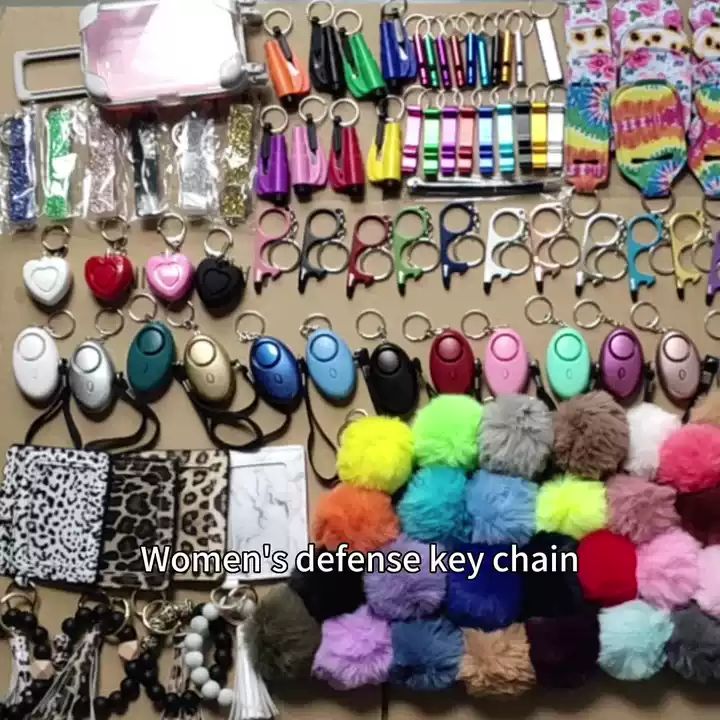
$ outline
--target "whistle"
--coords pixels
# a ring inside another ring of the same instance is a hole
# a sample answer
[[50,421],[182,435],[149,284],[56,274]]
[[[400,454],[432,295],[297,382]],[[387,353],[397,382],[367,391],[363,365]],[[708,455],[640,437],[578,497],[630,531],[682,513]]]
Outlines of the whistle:
[[513,49],[514,45],[514,34],[507,30],[502,33],[502,40],[500,50],[501,55],[500,59],[499,80],[499,84],[506,86],[512,82],[513,61],[514,53]]
[[455,87],[459,89],[464,89],[467,85],[465,71],[463,65],[462,50],[461,52],[460,41],[457,35],[452,35],[450,39],[450,52],[452,67],[452,71],[455,83]]
[[329,158],[329,170],[328,174],[330,185],[335,192],[346,194],[354,198],[359,198],[364,195],[365,187],[365,170],[358,136],[354,126],[342,126],[340,118],[335,117],[332,136],[332,146]]
[[469,88],[475,88],[478,83],[478,45],[477,36],[472,32],[468,32],[465,38],[465,55],[466,59],[465,86]]
[[513,34],[514,65],[515,71],[515,85],[521,87],[526,85],[525,50],[524,37],[521,30],[517,30]]
[[282,133],[274,134],[270,125],[266,125],[263,131],[260,152],[258,156],[255,186],[256,192],[259,198],[277,205],[283,205],[287,204],[290,188],[290,172],[286,139]]
[[413,43],[415,54],[417,59],[418,73],[418,77],[421,85],[425,88],[431,88],[431,83],[426,52],[426,46],[424,37],[419,33],[419,25],[413,37]]
[[327,184],[328,170],[327,158],[321,150],[317,132],[317,127],[310,117],[305,124],[292,128],[292,143],[290,157],[290,169],[293,188],[299,199],[308,199],[315,190],[322,189]]
[[482,89],[486,89],[492,87],[493,81],[490,63],[491,56],[489,44],[487,36],[483,34],[476,35],[477,59],[479,74],[479,84]]
[[447,44],[444,36],[441,34],[436,37],[435,43],[437,50],[437,55],[440,77],[443,88],[447,90],[452,89],[452,78],[448,56]]
[[434,89],[440,89],[440,78],[438,68],[438,60],[435,40],[429,32],[424,37],[424,45],[426,66],[428,75],[428,83],[427,87]]

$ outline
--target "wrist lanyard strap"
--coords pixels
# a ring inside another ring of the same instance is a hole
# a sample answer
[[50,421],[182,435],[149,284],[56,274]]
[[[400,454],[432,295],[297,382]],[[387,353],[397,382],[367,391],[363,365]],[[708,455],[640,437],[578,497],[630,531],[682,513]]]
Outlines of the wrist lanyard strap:
[[77,158],[73,153],[72,126],[73,113],[68,107],[57,107],[49,110],[46,117],[46,155],[45,182],[45,195],[44,212],[50,220],[61,220],[66,219],[71,216],[70,199],[70,182]]

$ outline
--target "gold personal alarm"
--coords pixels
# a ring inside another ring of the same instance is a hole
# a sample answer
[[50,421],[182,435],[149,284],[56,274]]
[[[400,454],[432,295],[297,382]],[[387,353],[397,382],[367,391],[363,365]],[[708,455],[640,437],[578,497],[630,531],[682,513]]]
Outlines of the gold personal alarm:
[[207,402],[220,405],[230,403],[235,395],[236,387],[236,379],[232,361],[224,347],[210,336],[203,334],[197,334],[187,343],[184,353],[183,364],[187,378],[196,394],[202,399]]

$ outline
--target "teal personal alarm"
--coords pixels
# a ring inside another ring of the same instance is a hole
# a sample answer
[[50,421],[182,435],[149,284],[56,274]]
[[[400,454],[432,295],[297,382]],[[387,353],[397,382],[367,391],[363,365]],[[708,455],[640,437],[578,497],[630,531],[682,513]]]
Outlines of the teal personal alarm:
[[553,391],[558,398],[565,400],[586,392],[590,386],[592,362],[589,348],[583,336],[576,330],[569,328],[562,328],[556,332],[549,344],[547,351],[546,369],[549,383]]
[[161,322],[152,321],[147,323],[136,335],[129,348],[127,359],[127,379],[130,386],[135,393],[145,399],[156,399],[163,395],[170,385],[173,378],[173,370],[177,357],[176,345],[172,334],[169,328]]

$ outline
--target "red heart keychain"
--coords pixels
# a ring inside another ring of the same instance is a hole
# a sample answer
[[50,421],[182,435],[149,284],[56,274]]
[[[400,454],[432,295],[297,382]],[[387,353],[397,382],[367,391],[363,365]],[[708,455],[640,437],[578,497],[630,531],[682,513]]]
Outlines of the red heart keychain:
[[108,222],[101,224],[101,234],[110,247],[104,256],[92,256],[85,262],[85,280],[93,295],[101,302],[112,305],[121,304],[127,296],[134,282],[135,276],[134,268],[126,253],[128,223],[123,218],[114,219],[121,224],[121,234],[117,236],[110,236],[108,232]]

